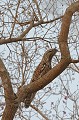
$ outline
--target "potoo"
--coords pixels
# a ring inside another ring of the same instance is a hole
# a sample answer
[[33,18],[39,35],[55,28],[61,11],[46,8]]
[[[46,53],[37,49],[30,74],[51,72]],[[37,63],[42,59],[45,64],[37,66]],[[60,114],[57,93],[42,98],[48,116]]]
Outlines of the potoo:
[[[51,63],[52,57],[56,54],[57,50],[58,49],[53,48],[55,49],[50,49],[45,52],[41,61],[37,67],[36,68],[32,77],[31,82],[33,82],[37,80],[48,72],[52,67],[51,68]],[[25,107],[28,108],[30,105],[32,101],[35,96],[36,92],[34,93],[28,94],[24,102],[25,103]]]

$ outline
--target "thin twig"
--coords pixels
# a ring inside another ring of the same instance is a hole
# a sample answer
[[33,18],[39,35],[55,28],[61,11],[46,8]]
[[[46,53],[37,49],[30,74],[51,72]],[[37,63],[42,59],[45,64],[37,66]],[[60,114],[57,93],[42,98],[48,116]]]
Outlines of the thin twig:
[[50,120],[46,117],[47,116],[43,114],[39,109],[32,105],[29,106],[31,107],[39,113],[45,120]]

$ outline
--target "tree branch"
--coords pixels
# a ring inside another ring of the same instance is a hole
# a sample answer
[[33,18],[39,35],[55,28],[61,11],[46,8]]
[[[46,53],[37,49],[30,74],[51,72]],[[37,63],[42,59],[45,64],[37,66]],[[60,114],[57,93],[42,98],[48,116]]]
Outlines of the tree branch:
[[[0,45],[14,42],[22,41],[26,41],[27,39],[28,38],[23,38],[32,28],[33,27],[35,27],[39,25],[51,23],[57,20],[62,18],[64,16],[61,16],[52,20],[46,21],[40,21],[36,23],[33,24],[33,26],[31,24],[19,37],[15,38],[10,38],[4,39],[0,39]],[[18,21],[18,25],[19,24],[22,26],[26,25],[31,23],[31,21],[29,22],[19,23]]]
[[71,4],[69,8],[68,7],[63,17],[62,22],[61,30],[58,42],[59,42],[59,45],[61,53],[61,59],[59,63],[46,74],[41,78],[36,81],[33,82],[27,85],[22,86],[19,90],[17,94],[18,97],[17,100],[20,104],[21,101],[24,101],[25,97],[26,99],[27,94],[35,92],[41,89],[51,82],[52,81],[59,75],[64,71],[71,62],[72,61],[70,56],[70,52],[68,46],[67,40],[69,31],[69,27],[71,22],[71,18],[74,12],[78,11],[79,9],[79,1],[78,1],[73,4]]
[[9,100],[12,99],[12,95],[14,94],[11,83],[8,71],[7,70],[4,65],[4,64],[0,58],[0,76],[2,80],[2,83],[4,88],[4,92],[6,100],[7,100],[8,97]]
[[43,114],[39,109],[32,105],[30,105],[33,109],[37,111],[45,120],[50,120],[46,117],[47,116]]
[[2,120],[7,120],[5,119],[9,120],[13,120],[15,114],[18,108],[18,103],[15,102],[16,96],[13,91],[10,79],[9,74],[3,63],[1,59],[0,60],[0,77],[1,77],[4,90],[5,97],[6,105],[5,109],[3,113]]
[[66,58],[70,59],[70,54],[67,41],[68,37],[69,29],[71,21],[71,20],[73,13],[74,13],[79,10],[79,0],[78,1],[73,3],[67,8],[62,20],[61,31],[60,32],[59,39],[58,40],[61,53],[61,57],[64,58],[65,58],[68,59]]

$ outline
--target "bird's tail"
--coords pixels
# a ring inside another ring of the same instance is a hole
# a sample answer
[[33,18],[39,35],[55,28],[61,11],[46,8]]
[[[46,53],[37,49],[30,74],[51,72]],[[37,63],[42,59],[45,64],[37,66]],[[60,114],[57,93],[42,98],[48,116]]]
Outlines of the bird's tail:
[[24,102],[25,103],[25,107],[28,108],[29,108],[29,107],[35,96],[36,92],[35,93],[29,94],[26,98]]

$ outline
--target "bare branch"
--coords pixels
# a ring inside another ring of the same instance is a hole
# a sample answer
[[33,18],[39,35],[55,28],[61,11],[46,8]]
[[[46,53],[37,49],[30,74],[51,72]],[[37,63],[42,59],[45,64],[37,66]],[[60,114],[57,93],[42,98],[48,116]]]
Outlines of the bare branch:
[[15,25],[17,16],[18,10],[20,3],[21,0],[18,0],[18,2],[16,12],[14,19],[14,22],[12,26],[12,30],[10,36],[11,39],[11,35],[12,36]]
[[0,60],[0,76],[2,80],[2,82],[4,89],[5,98],[6,102],[6,106],[4,112],[3,113],[2,120],[6,120],[7,117],[7,120],[13,120],[13,118],[16,112],[18,107],[18,103],[15,102],[16,96],[13,91],[10,79],[9,74],[4,65],[1,59]]
[[4,89],[5,96],[6,100],[9,99],[9,100],[13,99],[14,92],[13,91],[10,79],[9,74],[4,65],[1,59],[0,60],[0,76],[2,80],[2,82]]
[[1,37],[0,41],[0,45],[14,42],[23,41],[27,41],[27,38],[22,38],[33,28],[31,27],[35,27],[39,25],[51,23],[57,20],[62,18],[64,16],[61,16],[52,20],[46,21],[40,21],[34,24],[33,23],[32,24],[30,20],[30,22],[26,22],[22,23],[16,22],[22,26],[26,25],[30,23],[31,23],[29,27],[18,37],[16,38],[12,38],[2,39]]
[[73,13],[79,10],[79,1],[76,2],[71,4],[67,9],[62,20],[61,31],[59,36],[59,40],[58,40],[61,53],[62,58],[69,59],[70,59],[70,54],[67,42],[68,38],[69,29],[71,21],[71,20]]
[[79,60],[71,60],[71,63],[79,63]]
[[35,3],[37,7],[40,18],[41,21],[42,19],[42,17],[39,7],[37,0],[33,0]]
[[47,116],[43,114],[39,109],[32,105],[29,106],[31,107],[39,113],[45,120],[50,120],[46,117]]

